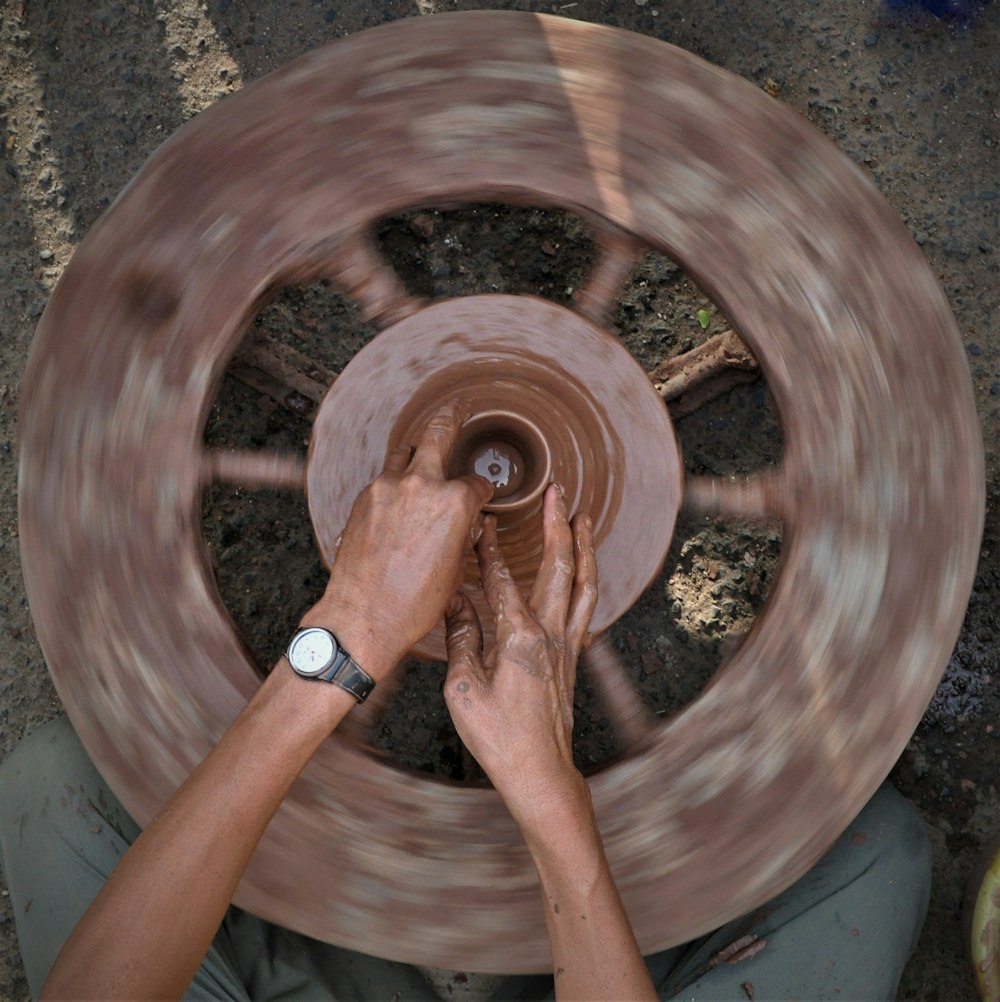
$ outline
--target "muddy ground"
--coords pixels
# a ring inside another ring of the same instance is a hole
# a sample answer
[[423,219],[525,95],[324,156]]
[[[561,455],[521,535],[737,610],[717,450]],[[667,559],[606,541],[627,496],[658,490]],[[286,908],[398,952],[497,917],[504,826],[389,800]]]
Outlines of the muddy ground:
[[[972,997],[959,921],[965,881],[982,847],[1000,833],[996,725],[998,708],[996,594],[1000,584],[1000,458],[997,447],[1000,412],[1000,225],[1000,4],[987,5],[972,20],[842,0],[686,0],[581,0],[577,3],[330,0],[147,0],[98,3],[3,0],[0,10],[0,630],[0,756],[60,708],[31,627],[20,574],[16,520],[16,419],[21,375],[35,324],[57,279],[83,235],[157,145],[186,119],[234,90],[319,44],[392,19],[474,7],[534,10],[619,26],[672,42],[755,83],[808,118],[859,163],[903,217],[949,296],[963,334],[984,432],[989,497],[981,561],[962,634],[937,695],[893,775],[929,826],[935,850],[935,888],[928,922],[899,998],[947,1002]],[[669,713],[697,693],[764,603],[781,546],[780,526],[721,526],[690,518],[681,521],[663,576],[613,632],[644,696],[658,712]],[[409,286],[424,295],[447,296],[474,290],[532,291],[564,302],[594,256],[584,224],[570,215],[486,205],[383,221],[381,245]],[[206,499],[204,525],[224,596],[262,665],[270,662],[323,579],[301,497],[215,488]],[[647,258],[626,287],[613,324],[647,367],[726,328],[725,318],[670,260]],[[763,381],[740,388],[677,424],[689,471],[716,473],[750,471],[779,460],[782,434]],[[476,778],[455,737],[438,691],[440,667],[410,672],[376,739],[387,752],[410,767],[461,778]],[[270,331],[339,365],[372,334],[329,288],[287,289],[257,320]],[[232,381],[226,381],[206,435],[212,440],[304,450],[309,425]],[[584,681],[577,701],[579,762],[590,769],[615,752],[613,733]],[[9,907],[0,911],[0,996],[27,998]]]

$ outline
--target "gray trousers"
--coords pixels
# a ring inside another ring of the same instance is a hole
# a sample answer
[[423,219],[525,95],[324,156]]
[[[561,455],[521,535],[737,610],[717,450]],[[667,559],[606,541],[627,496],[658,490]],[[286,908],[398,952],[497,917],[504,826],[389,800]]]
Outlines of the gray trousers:
[[[805,877],[753,915],[730,923],[705,938],[646,958],[661,998],[744,1002],[748,1000],[894,1000],[900,975],[922,927],[930,889],[930,847],[920,822],[904,798],[887,785],[880,790],[841,839]],[[31,993],[37,997],[61,946],[139,831],[95,770],[68,721],[58,718],[34,732],[0,767],[0,853]],[[419,969],[323,944],[272,925],[231,907],[186,997],[193,999],[371,1000],[405,1002],[440,999]],[[551,977],[513,977],[499,983],[494,998],[507,1000],[551,997]],[[710,966],[710,959],[721,949],[752,932],[767,943],[750,959]]]

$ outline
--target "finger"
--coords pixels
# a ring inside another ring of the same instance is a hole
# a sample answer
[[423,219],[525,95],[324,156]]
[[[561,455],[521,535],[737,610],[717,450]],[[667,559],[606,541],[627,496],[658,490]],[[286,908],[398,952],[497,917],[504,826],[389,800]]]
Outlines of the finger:
[[589,641],[588,629],[598,600],[598,570],[593,544],[591,518],[587,515],[579,515],[574,519],[573,528],[575,559],[575,572],[566,633],[567,646],[576,657]]
[[562,636],[566,628],[574,579],[574,538],[568,522],[563,490],[557,484],[550,484],[545,493],[543,504],[543,547],[542,556],[531,597],[530,606],[541,623],[552,636]]
[[413,450],[411,446],[405,444],[396,447],[390,454],[386,461],[384,468],[384,472],[394,475],[400,475],[405,472],[413,454]]
[[462,693],[457,687],[470,676],[484,682],[485,678],[482,661],[482,630],[476,610],[467,596],[458,592],[446,614],[446,643],[448,658],[448,670],[446,678],[446,687]]
[[483,527],[483,515],[481,511],[477,511],[470,525],[469,534],[469,543],[470,549],[475,549],[481,536]]
[[480,510],[492,499],[494,492],[494,488],[492,483],[484,478],[473,474],[469,474],[456,478],[468,485],[473,492],[478,502],[477,511],[477,517]]
[[499,548],[495,517],[487,516],[483,521],[483,529],[477,547],[482,588],[496,621],[496,632],[498,643],[510,636],[530,615],[521,594],[506,565]]
[[469,526],[469,542],[470,548],[475,549],[482,532],[483,518],[483,508],[493,496],[493,485],[488,481],[476,475],[468,475],[456,478],[466,484],[473,493],[475,509],[472,514]]
[[452,451],[460,429],[468,413],[468,409],[456,400],[442,407],[432,415],[422,433],[410,465],[410,470],[425,476],[440,479],[445,478]]

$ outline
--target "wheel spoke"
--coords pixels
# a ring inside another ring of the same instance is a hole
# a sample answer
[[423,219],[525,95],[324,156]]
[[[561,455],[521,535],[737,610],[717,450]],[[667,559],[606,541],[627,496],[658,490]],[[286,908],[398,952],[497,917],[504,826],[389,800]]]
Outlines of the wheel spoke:
[[684,488],[683,504],[684,510],[709,515],[719,515],[755,519],[784,518],[789,505],[789,488],[781,469],[757,474],[751,477],[735,479],[707,476],[687,477]]
[[305,464],[300,458],[291,454],[242,450],[211,449],[205,452],[202,467],[202,478],[204,483],[223,482],[234,483],[250,487],[267,487],[277,489],[305,489]]
[[625,668],[606,634],[595,638],[583,655],[583,661],[600,699],[615,729],[617,735],[624,747],[632,747],[646,738],[654,729],[654,719],[644,705],[635,689],[628,679]]
[[609,320],[622,288],[643,252],[642,246],[633,235],[603,225],[598,233],[599,259],[585,285],[579,289],[575,297],[578,311],[595,323],[603,325]]
[[407,292],[392,267],[380,254],[368,232],[355,232],[339,242],[328,262],[327,269],[329,277],[341,287],[345,293],[359,303],[363,318],[382,328],[389,326],[418,311],[422,302]]

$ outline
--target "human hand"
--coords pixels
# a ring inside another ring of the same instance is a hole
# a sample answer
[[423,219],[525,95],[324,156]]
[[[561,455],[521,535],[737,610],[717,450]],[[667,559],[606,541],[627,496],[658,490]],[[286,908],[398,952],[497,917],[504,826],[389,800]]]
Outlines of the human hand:
[[483,506],[492,498],[492,487],[486,480],[472,475],[447,481],[448,462],[460,428],[467,414],[455,404],[440,409],[429,421],[411,457],[409,446],[396,450],[387,461],[384,472],[358,496],[341,537],[324,598],[302,619],[303,626],[316,625],[331,629],[376,682],[385,676],[416,642],[439,622],[460,581],[464,559],[480,532]]
[[460,594],[453,600],[446,618],[449,667],[445,687],[447,705],[460,737],[494,784],[519,824],[550,802],[565,797],[568,784],[576,790],[584,783],[572,759],[573,700],[577,662],[597,600],[597,572],[589,517],[577,516],[571,530],[561,490],[550,484],[543,501],[543,556],[529,602],[525,602],[500,553],[494,518],[485,518],[478,548],[483,589],[496,621],[496,639],[492,649],[483,656],[481,624],[469,598]]
[[483,657],[481,624],[467,596],[455,596],[446,616],[449,666],[445,687],[446,702],[460,736],[494,784],[520,828],[539,877],[558,998],[657,998],[608,864],[586,782],[573,764],[571,744],[576,663],[597,601],[597,572],[589,517],[577,516],[571,530],[561,491],[550,484],[544,497],[542,559],[530,600],[526,603],[500,555],[494,519],[485,518],[478,548],[483,589],[496,621],[496,641]]

